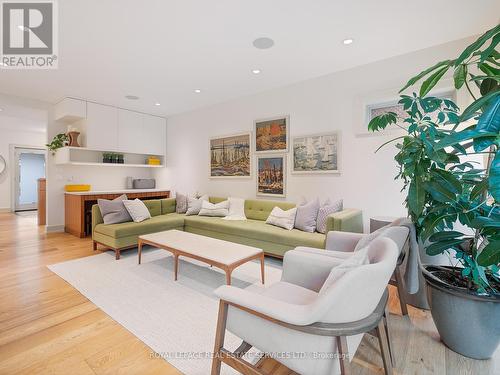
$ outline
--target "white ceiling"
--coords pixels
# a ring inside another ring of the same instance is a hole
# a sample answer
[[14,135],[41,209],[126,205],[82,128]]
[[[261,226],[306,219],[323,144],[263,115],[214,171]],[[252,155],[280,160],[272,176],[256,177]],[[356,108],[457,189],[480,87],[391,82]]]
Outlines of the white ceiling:
[[[80,97],[100,102],[167,116],[333,72],[478,34],[497,23],[500,12],[500,0],[473,1],[469,0],[424,0],[414,1],[388,0],[381,1],[365,0],[246,0],[113,0],[59,0],[59,69],[52,71],[0,71],[0,92],[54,103],[64,96]],[[275,47],[269,50],[257,50],[251,45],[254,39],[264,36],[274,39]],[[141,100],[134,102],[123,98],[128,94],[138,95]],[[356,41],[350,46],[343,46],[342,39],[352,38]],[[251,69],[262,69],[261,75],[252,75]],[[201,94],[194,94],[195,87],[203,90]]]

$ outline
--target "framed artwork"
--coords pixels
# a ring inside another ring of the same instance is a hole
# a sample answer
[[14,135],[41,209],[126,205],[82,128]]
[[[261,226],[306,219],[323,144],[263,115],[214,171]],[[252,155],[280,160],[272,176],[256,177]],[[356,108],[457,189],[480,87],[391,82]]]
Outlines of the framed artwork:
[[325,133],[294,137],[292,141],[293,155],[293,160],[292,173],[297,174],[320,173],[340,173],[340,156],[340,132],[331,132]]
[[289,116],[275,117],[277,118],[264,119],[255,121],[255,147],[256,153],[288,152],[289,126]]
[[251,142],[252,134],[250,132],[227,136],[223,136],[210,139],[210,178],[250,178],[252,174],[251,163]]
[[283,155],[277,155],[257,156],[257,196],[264,196],[285,197],[286,193],[286,155],[282,154]]

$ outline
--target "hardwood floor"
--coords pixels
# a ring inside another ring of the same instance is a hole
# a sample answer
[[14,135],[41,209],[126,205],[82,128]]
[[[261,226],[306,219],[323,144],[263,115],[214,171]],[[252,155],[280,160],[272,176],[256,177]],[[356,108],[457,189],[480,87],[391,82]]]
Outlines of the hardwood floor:
[[[45,234],[43,227],[36,227],[36,216],[24,215],[0,214],[0,374],[90,374],[180,374],[175,368],[163,360],[151,355],[151,350],[133,335],[113,320],[63,280],[47,269],[46,265],[77,258],[93,255],[91,239],[82,239],[63,233]],[[498,350],[494,359],[489,361],[476,361],[465,358],[447,349],[440,341],[429,313],[410,307],[410,318],[401,318],[397,297],[391,288],[390,308],[392,313],[389,320],[396,357],[396,374],[500,374],[500,354]],[[355,374],[382,374],[383,370],[377,342],[366,334],[353,361]],[[258,364],[268,375],[294,374],[273,360],[265,359]]]

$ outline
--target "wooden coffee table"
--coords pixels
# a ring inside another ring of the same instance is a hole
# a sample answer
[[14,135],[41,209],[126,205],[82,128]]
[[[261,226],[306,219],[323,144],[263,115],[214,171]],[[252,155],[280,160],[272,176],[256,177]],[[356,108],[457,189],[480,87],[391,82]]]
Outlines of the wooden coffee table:
[[174,280],[177,280],[179,257],[181,256],[194,259],[203,262],[221,269],[225,271],[227,284],[231,285],[231,274],[234,269],[245,263],[255,259],[260,259],[261,267],[261,277],[263,285],[265,280],[264,271],[264,253],[262,249],[257,248],[186,232],[177,230],[170,230],[161,232],[138,236],[138,263],[141,264],[141,258],[142,248],[145,244],[166,250],[172,253],[174,257]]

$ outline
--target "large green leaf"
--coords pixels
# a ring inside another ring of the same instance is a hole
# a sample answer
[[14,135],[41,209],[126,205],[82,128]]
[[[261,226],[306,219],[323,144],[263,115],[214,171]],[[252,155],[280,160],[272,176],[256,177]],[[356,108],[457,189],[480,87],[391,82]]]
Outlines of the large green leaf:
[[429,241],[432,242],[436,242],[444,240],[453,239],[455,239],[464,236],[464,234],[460,232],[456,231],[445,231],[441,232],[435,233],[429,237]]
[[370,121],[368,125],[368,130],[373,131],[373,132],[385,129],[388,125],[397,123],[397,114],[393,112],[388,112],[381,115],[377,116],[370,120]]
[[500,203],[500,149],[496,154],[492,162],[490,167],[489,182],[489,191],[490,193],[497,203]]
[[497,80],[493,78],[487,78],[483,80],[479,86],[480,92],[483,96],[489,94],[487,93],[493,92],[497,90],[499,85]]
[[420,97],[425,97],[435,86],[443,76],[448,70],[450,66],[446,65],[439,69],[431,75],[423,82],[421,87],[420,90]]
[[498,25],[493,28],[489,30],[482,35],[474,42],[466,48],[456,60],[455,62],[455,66],[459,65],[468,58],[479,48],[489,39],[493,37],[500,32],[500,25]]
[[432,256],[440,254],[447,250],[449,250],[458,245],[462,243],[464,241],[461,239],[451,239],[449,240],[445,240],[437,242],[435,242],[428,246],[426,249],[427,254]]
[[467,74],[467,65],[463,64],[462,64],[455,68],[453,78],[454,76],[454,81],[455,87],[456,89],[460,89],[463,85],[465,82]]
[[490,45],[481,53],[480,57],[480,61],[481,63],[491,56],[495,55],[495,49],[498,44],[500,41],[500,33],[494,36]]
[[489,92],[487,95],[483,96],[469,105],[464,111],[460,117],[460,122],[462,122],[466,121],[475,116],[476,116],[477,112],[484,106],[488,104],[488,102],[499,95],[500,95],[500,90],[496,90],[498,91]]
[[434,145],[434,150],[440,150],[445,148],[456,144],[461,142],[473,139],[487,137],[495,137],[499,134],[490,132],[480,132],[474,129],[467,129],[462,131],[450,134],[451,135],[446,136]]
[[431,171],[431,175],[435,182],[442,186],[445,189],[455,194],[462,194],[462,185],[458,179],[451,172],[444,170],[436,169]]
[[489,132],[496,133],[500,133],[500,96],[496,96],[490,103],[486,109],[480,117],[478,122],[476,126],[476,130]]
[[488,188],[488,179],[483,179],[480,183],[476,184],[471,191],[470,196],[470,200],[473,201],[481,196]]
[[415,178],[410,184],[408,196],[408,202],[409,208],[411,212],[418,216],[422,213],[424,207],[425,201],[425,191],[422,182],[420,178]]
[[500,240],[493,240],[481,251],[477,258],[478,265],[485,267],[492,265],[498,265],[500,262]]
[[428,182],[424,183],[424,187],[427,192],[430,193],[433,198],[437,201],[445,203],[454,201],[456,198],[456,194],[447,189],[438,183],[433,181]]
[[435,70],[445,65],[450,65],[454,62],[450,60],[446,60],[439,62],[431,67],[426,69],[410,79],[407,83],[399,92],[400,93],[409,87],[413,85],[425,76]]

